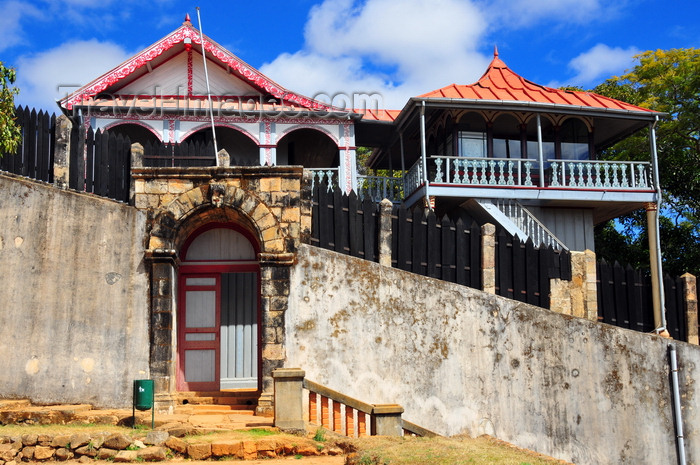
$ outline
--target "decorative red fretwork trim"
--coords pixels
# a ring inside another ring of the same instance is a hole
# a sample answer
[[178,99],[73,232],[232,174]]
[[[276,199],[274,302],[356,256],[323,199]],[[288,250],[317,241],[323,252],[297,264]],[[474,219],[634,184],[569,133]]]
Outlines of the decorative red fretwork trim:
[[[135,56],[75,92],[61,101],[61,105],[69,111],[75,105],[85,101],[103,91],[170,49],[177,44],[189,39],[195,44],[201,45],[200,33],[188,24],[183,24],[181,27]],[[317,101],[288,91],[277,84],[205,36],[204,41],[204,50],[229,67],[258,88],[263,89],[276,98],[296,103],[305,108],[321,110],[334,110],[334,108]]]

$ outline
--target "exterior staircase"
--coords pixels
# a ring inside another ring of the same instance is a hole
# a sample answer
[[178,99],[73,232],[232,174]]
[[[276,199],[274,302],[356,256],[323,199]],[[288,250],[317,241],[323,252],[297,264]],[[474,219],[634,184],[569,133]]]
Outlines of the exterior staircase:
[[174,397],[176,402],[174,413],[179,414],[214,415],[239,414],[247,414],[254,415],[260,394],[259,390],[233,390],[229,391],[203,391],[181,392],[177,393]]
[[568,247],[558,238],[527,209],[516,200],[500,199],[496,200],[482,199],[476,199],[476,203],[497,222],[512,235],[518,237],[523,241],[530,239],[537,246],[541,245],[550,246],[556,250],[568,250]]

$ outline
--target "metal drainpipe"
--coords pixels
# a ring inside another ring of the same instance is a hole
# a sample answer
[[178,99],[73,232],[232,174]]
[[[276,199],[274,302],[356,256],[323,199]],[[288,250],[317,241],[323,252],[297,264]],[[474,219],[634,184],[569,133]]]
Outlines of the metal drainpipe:
[[425,195],[427,207],[428,209],[432,209],[431,207],[429,195],[429,184],[427,166],[427,153],[426,140],[425,117],[425,101],[421,101],[420,120],[421,144],[421,151],[423,174],[423,178],[425,189]]
[[659,217],[662,201],[662,196],[658,170],[658,159],[655,128],[658,122],[658,116],[656,116],[654,121],[650,126],[650,148],[653,164],[652,170],[656,191],[656,211],[654,215],[653,232],[651,229],[649,236],[650,255],[654,254],[650,256],[652,276],[656,270],[655,286],[658,288],[658,309],[659,315],[655,322],[659,326],[654,330],[658,334],[667,330],[667,324],[665,310],[665,292],[663,284],[662,258],[661,254],[660,237],[660,228]]
[[678,454],[678,461],[679,465],[686,465],[683,427],[681,406],[680,402],[679,383],[678,376],[677,355],[675,345],[669,343],[669,354],[671,366],[671,372],[673,395],[674,413],[676,430],[676,434]]
[[542,135],[541,118],[538,112],[536,116],[537,126],[538,149],[538,153],[539,171],[540,177],[539,186],[544,188],[544,165],[543,144]]

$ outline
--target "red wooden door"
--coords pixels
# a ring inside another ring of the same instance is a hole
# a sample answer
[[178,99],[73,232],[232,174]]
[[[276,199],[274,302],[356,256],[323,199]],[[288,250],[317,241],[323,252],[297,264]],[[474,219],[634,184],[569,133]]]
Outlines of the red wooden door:
[[180,360],[178,374],[178,385],[181,390],[194,391],[210,391],[219,390],[220,376],[220,331],[221,274],[186,274],[181,276],[180,285],[179,349]]

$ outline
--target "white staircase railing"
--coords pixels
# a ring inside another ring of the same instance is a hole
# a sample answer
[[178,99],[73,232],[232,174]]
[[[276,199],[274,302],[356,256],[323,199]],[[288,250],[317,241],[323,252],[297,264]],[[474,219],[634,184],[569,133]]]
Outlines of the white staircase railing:
[[[492,214],[493,210],[488,206],[495,206],[497,210],[505,216],[517,229],[516,234],[532,240],[533,244],[537,246],[543,244],[558,250],[569,250],[567,246],[560,240],[525,207],[515,200],[503,199],[497,199],[492,201],[486,200],[479,200],[479,204]],[[505,228],[509,230],[512,228]]]

